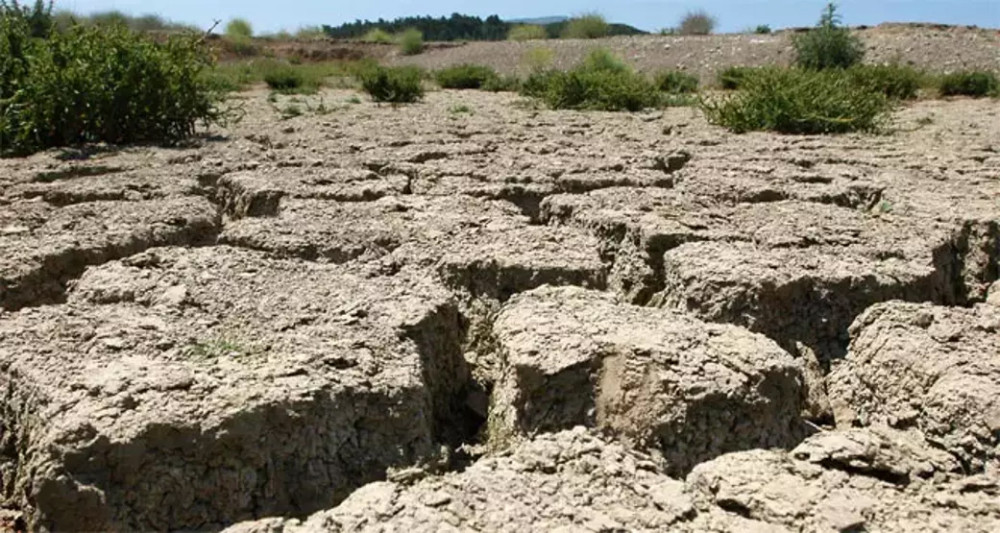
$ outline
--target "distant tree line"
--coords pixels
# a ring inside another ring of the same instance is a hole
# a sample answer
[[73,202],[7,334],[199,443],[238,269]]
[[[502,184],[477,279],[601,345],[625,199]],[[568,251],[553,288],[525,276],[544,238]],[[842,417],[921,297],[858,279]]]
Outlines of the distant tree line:
[[[479,40],[494,41],[506,39],[510,29],[520,24],[501,20],[496,14],[483,19],[476,16],[471,16],[455,13],[448,17],[437,18],[429,16],[403,17],[389,21],[382,19],[376,21],[358,20],[337,26],[322,25],[322,29],[329,37],[346,39],[359,38],[376,29],[395,34],[410,28],[415,28],[422,32],[424,39],[432,41]],[[645,33],[630,26],[619,24],[610,24],[609,35],[631,35]],[[567,22],[557,22],[544,26],[549,38],[559,38]]]

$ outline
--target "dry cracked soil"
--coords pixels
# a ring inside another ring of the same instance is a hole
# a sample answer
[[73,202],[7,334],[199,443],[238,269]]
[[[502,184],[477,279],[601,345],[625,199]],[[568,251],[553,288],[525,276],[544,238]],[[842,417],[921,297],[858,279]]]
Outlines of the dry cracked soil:
[[334,110],[284,120],[262,91],[243,94],[246,120],[185,147],[61,150],[0,162],[0,524],[36,531],[223,530],[244,533],[372,531],[1000,531],[1000,106],[989,100],[921,101],[897,111],[892,134],[828,136],[732,135],[685,107],[631,115],[539,110],[508,94],[437,91],[420,104],[395,108],[351,101],[351,91],[326,91],[301,105]]

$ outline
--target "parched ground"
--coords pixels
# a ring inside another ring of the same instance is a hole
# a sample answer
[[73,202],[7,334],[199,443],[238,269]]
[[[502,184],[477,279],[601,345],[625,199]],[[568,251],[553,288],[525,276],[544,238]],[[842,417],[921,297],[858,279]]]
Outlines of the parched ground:
[[[751,66],[790,63],[794,56],[791,40],[795,32],[786,30],[769,35],[743,34],[727,34],[703,36],[664,36],[652,35],[617,37],[594,40],[553,40],[518,42],[470,42],[453,47],[434,48],[415,56],[399,56],[397,50],[385,56],[385,51],[377,48],[372,51],[398,64],[414,64],[430,69],[465,63],[489,65],[501,72],[525,74],[531,69],[524,56],[532,50],[542,48],[551,50],[553,67],[561,69],[569,68],[581,61],[594,48],[607,48],[641,70],[683,69],[699,75],[704,83],[714,81],[715,73],[729,66]],[[922,24],[885,24],[874,27],[855,30],[866,46],[866,63],[903,63],[934,71],[950,71],[973,68],[1000,70],[1000,30],[994,29]]]
[[[269,103],[263,91],[241,95],[247,119],[184,147],[64,150],[0,162],[0,524],[39,530],[418,531],[998,531],[1000,522],[1000,108],[995,100],[920,101],[900,109],[888,134],[831,136],[735,135],[708,124],[693,107],[624,115],[543,110],[510,94],[437,91],[423,103],[397,107],[353,102],[350,90]],[[306,114],[283,121],[280,110],[294,103]]]

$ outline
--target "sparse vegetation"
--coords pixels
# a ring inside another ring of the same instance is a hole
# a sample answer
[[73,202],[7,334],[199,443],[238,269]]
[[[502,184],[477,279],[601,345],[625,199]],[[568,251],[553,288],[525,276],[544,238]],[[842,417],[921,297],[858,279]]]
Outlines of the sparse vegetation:
[[422,99],[424,92],[422,84],[423,73],[420,69],[413,67],[384,67],[376,65],[359,71],[358,76],[363,90],[371,96],[374,101],[378,102],[401,103],[411,103]]
[[659,90],[673,94],[679,94],[692,93],[697,91],[699,83],[698,78],[695,76],[679,70],[671,70],[658,73],[654,79],[654,83]]
[[457,105],[453,106],[448,111],[452,114],[473,114],[472,109],[468,105],[462,104]]
[[803,68],[818,70],[833,68],[848,68],[862,61],[864,54],[864,48],[859,38],[851,33],[849,29],[840,25],[840,17],[836,12],[836,5],[831,1],[827,6],[817,27],[805,33],[795,36],[793,40],[797,65]]
[[435,75],[435,79],[442,88],[453,89],[478,89],[482,88],[493,80],[499,78],[498,74],[490,67],[479,65],[464,64],[439,70]]
[[923,73],[909,66],[895,65],[857,65],[848,70],[853,83],[868,87],[881,92],[891,99],[900,100],[907,100],[916,98],[925,77]]
[[400,48],[400,52],[404,55],[416,55],[421,53],[424,48],[424,43],[423,34],[418,30],[414,28],[411,28],[406,30],[399,35],[398,40]]
[[696,12],[691,12],[685,15],[678,26],[677,31],[680,35],[710,35],[716,26],[716,19],[704,11],[698,11]]
[[123,26],[76,26],[65,32],[52,32],[46,39],[32,39],[30,20],[20,8],[0,2],[0,151],[4,155],[20,155],[51,147],[93,142],[124,143],[142,142],[173,143],[192,135],[198,123],[210,124],[224,121],[228,115],[219,107],[224,93],[202,76],[212,65],[211,57],[198,40],[189,36],[176,36],[160,44]]
[[891,109],[890,100],[883,92],[870,86],[856,83],[848,72],[841,70],[818,71],[799,69],[765,68],[748,73],[742,78],[740,90],[736,94],[713,101],[707,99],[702,106],[710,122],[724,126],[738,133],[756,130],[766,130],[784,133],[809,134],[838,133],[857,131],[871,132],[878,129]]
[[561,35],[563,38],[576,39],[593,39],[605,37],[609,34],[609,26],[604,17],[598,14],[587,14],[570,19],[563,30]]
[[754,28],[754,34],[760,34],[764,35],[772,33],[772,29],[769,25],[763,24],[764,25],[759,25]]
[[551,71],[539,71],[532,74],[522,86],[522,94],[543,99],[551,108],[614,111],[634,111],[657,106],[660,102],[660,94],[649,80],[635,72],[622,61],[605,50],[594,50],[578,67],[567,72]]
[[981,71],[964,71],[956,72],[942,76],[939,82],[940,93],[944,96],[951,96],[960,95],[977,97],[994,96],[1000,96],[1000,79],[995,72]]
[[394,41],[392,35],[386,31],[379,28],[374,28],[369,31],[362,37],[362,41],[370,43],[386,44],[390,44]]
[[203,340],[190,345],[183,350],[183,354],[189,358],[205,362],[214,361],[224,357],[235,358],[241,358],[253,354],[253,350],[237,340],[222,336]]
[[548,38],[548,33],[543,26],[535,25],[517,25],[512,27],[508,33],[508,40],[517,41],[540,40]]
[[[286,92],[310,93],[316,91],[319,87],[330,84],[334,78],[348,79],[360,70],[370,65],[368,61],[350,62],[324,62],[295,64],[277,59],[265,58],[257,58],[243,61],[221,64],[207,74],[213,84],[227,91],[238,91],[259,83],[266,83],[273,88]],[[284,78],[295,78],[286,82]],[[288,87],[297,83],[294,87]]]

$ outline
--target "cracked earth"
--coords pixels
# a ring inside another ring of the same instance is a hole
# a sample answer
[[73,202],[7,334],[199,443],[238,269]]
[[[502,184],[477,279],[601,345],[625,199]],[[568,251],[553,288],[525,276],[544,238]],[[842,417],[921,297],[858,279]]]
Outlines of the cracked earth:
[[509,94],[438,91],[421,104],[399,107],[349,103],[351,91],[326,91],[303,102],[335,110],[283,120],[262,91],[243,94],[246,120],[185,147],[56,151],[0,162],[0,511],[31,530],[194,530],[260,533],[335,531],[998,531],[1000,524],[1000,110],[991,100],[921,101],[896,112],[893,134],[828,136],[735,135],[707,124],[696,110],[681,108],[636,115],[538,110]]

